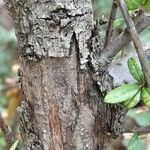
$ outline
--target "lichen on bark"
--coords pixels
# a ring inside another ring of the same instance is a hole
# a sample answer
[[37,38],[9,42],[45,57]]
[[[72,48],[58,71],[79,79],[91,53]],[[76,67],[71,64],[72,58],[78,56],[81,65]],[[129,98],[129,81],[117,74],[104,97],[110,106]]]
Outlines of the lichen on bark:
[[[90,0],[82,1],[76,1],[78,2],[72,0],[68,1],[63,0],[63,1],[54,0],[49,2],[50,1],[36,1],[33,0],[29,1],[12,1],[10,7],[11,12],[13,12],[14,24],[16,28],[16,33],[18,38],[19,44],[20,49],[24,52],[21,53],[26,56],[28,59],[32,59],[36,61],[38,58],[47,57],[69,57],[70,44],[73,33],[76,33],[80,50],[81,56],[81,63],[86,63],[89,52],[87,47],[86,40],[91,36],[91,32],[90,32],[93,27],[93,23],[92,6]],[[9,5],[11,2],[8,2]]]

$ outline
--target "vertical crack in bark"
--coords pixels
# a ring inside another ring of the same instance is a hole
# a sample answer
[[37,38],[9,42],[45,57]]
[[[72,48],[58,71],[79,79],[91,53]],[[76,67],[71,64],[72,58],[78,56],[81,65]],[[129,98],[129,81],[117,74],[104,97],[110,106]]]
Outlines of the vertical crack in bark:
[[77,77],[78,93],[79,91],[78,95],[78,99],[77,103],[78,107],[82,104],[80,103],[84,101],[83,98],[85,96],[81,95],[84,93],[84,85],[85,87],[84,80],[84,71],[81,71],[80,66],[81,66],[80,59],[81,58],[80,53],[79,45],[78,41],[76,37],[76,33],[74,31],[73,36],[73,38],[75,46],[76,58],[76,63]]
[[[75,32],[73,35],[73,39],[75,46],[74,50],[75,50],[76,59],[77,81],[78,92],[79,93],[75,94],[75,102],[77,105],[75,122],[74,135],[74,145],[75,149],[80,150],[88,149],[93,148],[94,142],[94,140],[90,137],[93,137],[94,117],[90,108],[88,104],[87,92],[87,88],[88,88],[85,82],[86,82],[87,71],[83,69],[82,71],[81,66],[81,56],[82,58],[81,52],[79,46],[79,42],[76,36],[77,36]],[[85,141],[85,136],[87,137]],[[85,114],[87,115],[85,118]]]

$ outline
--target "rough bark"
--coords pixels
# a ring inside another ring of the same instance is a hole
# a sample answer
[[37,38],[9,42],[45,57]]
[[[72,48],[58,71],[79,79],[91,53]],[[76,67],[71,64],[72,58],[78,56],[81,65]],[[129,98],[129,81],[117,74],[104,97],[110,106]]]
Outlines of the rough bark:
[[105,149],[105,147],[120,131],[120,124],[122,112],[120,107],[107,105],[103,102],[103,98],[107,90],[110,90],[113,86],[112,78],[108,72],[107,66],[102,66],[98,63],[101,47],[101,40],[94,22],[92,8],[91,0],[39,0],[32,0],[28,1],[20,0],[18,1],[10,0],[6,3],[13,18],[20,49],[21,61],[20,77],[23,95],[23,99],[22,104],[18,111],[20,118],[20,127],[22,137],[26,150],[36,149],[34,150],[98,150]]

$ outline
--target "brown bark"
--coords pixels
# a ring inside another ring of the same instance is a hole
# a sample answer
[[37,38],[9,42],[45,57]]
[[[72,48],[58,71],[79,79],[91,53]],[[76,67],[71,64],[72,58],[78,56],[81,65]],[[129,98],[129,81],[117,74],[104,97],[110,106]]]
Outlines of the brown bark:
[[23,95],[23,99],[22,104],[18,111],[20,118],[20,125],[22,137],[26,150],[36,149],[34,150],[97,150],[106,149],[106,146],[114,136],[120,132],[120,124],[122,112],[121,108],[117,106],[109,106],[103,102],[103,98],[107,90],[110,90],[113,86],[111,77],[108,72],[107,68],[98,63],[100,54],[101,45],[99,44],[101,41],[100,36],[97,31],[93,18],[92,5],[90,0],[50,0],[52,1],[44,0],[39,1],[31,0],[30,1],[18,0],[20,1],[8,0],[7,5],[13,18],[20,49],[21,63],[20,75]]

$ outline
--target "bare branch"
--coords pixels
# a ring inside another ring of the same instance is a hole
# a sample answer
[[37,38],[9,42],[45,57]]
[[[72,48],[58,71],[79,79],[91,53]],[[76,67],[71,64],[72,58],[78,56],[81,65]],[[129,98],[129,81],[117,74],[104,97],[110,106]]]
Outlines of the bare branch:
[[118,0],[119,7],[121,11],[123,16],[128,29],[129,29],[130,34],[136,50],[139,60],[141,64],[142,69],[147,83],[150,88],[150,72],[148,67],[147,64],[144,53],[144,50],[140,41],[138,37],[138,34],[133,21],[131,17],[124,1],[125,0]]
[[[120,35],[115,38],[113,38],[106,48],[105,48],[101,54],[99,61],[101,63],[105,65],[108,61],[108,60],[113,58],[117,53],[131,41],[131,37],[127,28],[120,34]],[[144,14],[136,17],[134,22],[138,33],[140,33],[150,26],[150,14],[146,14],[146,13]]]
[[12,134],[9,130],[8,127],[3,119],[2,115],[1,114],[0,112],[0,127],[3,133],[8,144],[12,145],[14,142],[14,138],[13,140]]
[[109,19],[108,25],[106,33],[105,41],[104,46],[104,48],[107,46],[111,39],[112,33],[113,28],[112,30],[113,23],[115,19],[117,11],[118,5],[117,7],[116,0],[113,0],[112,6]]
[[149,134],[150,132],[150,128],[146,128],[142,127],[141,128],[137,127],[136,128],[132,128],[134,129],[124,131],[123,133],[137,133],[142,135],[143,134]]

